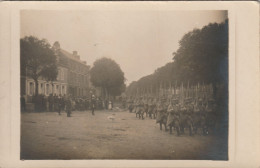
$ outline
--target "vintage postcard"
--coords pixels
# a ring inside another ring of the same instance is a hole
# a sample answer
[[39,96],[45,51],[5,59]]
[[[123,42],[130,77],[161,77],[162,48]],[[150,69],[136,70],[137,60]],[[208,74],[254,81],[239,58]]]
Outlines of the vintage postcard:
[[[9,137],[2,140],[8,142],[8,147],[2,148],[10,154],[3,153],[3,167],[72,167],[196,167],[195,162],[200,167],[213,167],[260,166],[256,156],[259,152],[259,132],[253,132],[253,128],[259,131],[259,101],[259,80],[249,82],[249,74],[260,77],[249,71],[258,72],[259,28],[258,4],[252,2],[110,2],[12,2],[0,4],[4,12],[1,12],[1,18],[7,25],[5,30],[9,30],[9,51],[9,74],[1,73],[9,77],[10,88],[8,106],[10,113],[5,115],[8,122],[3,122],[3,128],[9,124]],[[248,104],[242,100],[251,93],[255,100]],[[244,74],[242,65],[247,66],[248,74]],[[238,159],[250,157],[250,163]],[[254,15],[257,19],[242,20]],[[252,105],[247,111],[239,112],[246,109],[247,105]],[[251,154],[243,153],[250,150]],[[2,16],[5,11],[6,17]],[[248,24],[249,30],[245,29]],[[244,106],[240,106],[242,101]]]

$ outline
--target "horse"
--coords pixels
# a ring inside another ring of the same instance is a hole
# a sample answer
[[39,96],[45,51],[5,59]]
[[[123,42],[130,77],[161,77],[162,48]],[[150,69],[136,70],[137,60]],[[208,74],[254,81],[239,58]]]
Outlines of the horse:
[[164,125],[165,129],[165,131],[168,131],[167,127],[166,123],[167,125],[167,116],[165,112],[163,111],[159,111],[157,116],[156,119],[156,123],[159,123],[160,125],[160,130],[162,130],[162,125]]
[[148,111],[148,116],[152,119],[153,112],[154,110],[154,106],[153,105],[149,105],[148,108],[147,113]]
[[167,117],[167,125],[170,129],[170,134],[172,134],[172,128],[174,128],[177,132],[178,137],[180,134],[180,122],[179,118],[175,113],[171,112],[170,112]]
[[128,108],[130,113],[132,113],[133,109],[134,109],[133,104],[129,104],[129,107]]
[[144,108],[140,106],[138,106],[136,110],[136,119],[138,116],[140,120],[142,118],[143,121],[144,117]]
[[201,129],[202,130],[202,134],[205,135],[209,134],[208,133],[208,129],[206,120],[206,116],[202,113],[194,113],[192,114],[194,129],[194,133],[197,134],[198,129]]
[[181,133],[183,133],[184,135],[185,131],[184,132],[185,128],[188,128],[189,130],[189,135],[192,136],[193,132],[193,121],[191,115],[187,113],[181,112],[180,115],[180,127]]
[[206,118],[205,116],[206,124],[205,122],[206,126],[206,130],[205,132],[207,136],[211,131],[213,134],[216,132],[216,115],[214,113],[210,112],[208,113],[206,113]]
[[146,118],[148,115],[148,104],[144,104],[144,105],[143,109],[144,107],[144,113],[146,113]]

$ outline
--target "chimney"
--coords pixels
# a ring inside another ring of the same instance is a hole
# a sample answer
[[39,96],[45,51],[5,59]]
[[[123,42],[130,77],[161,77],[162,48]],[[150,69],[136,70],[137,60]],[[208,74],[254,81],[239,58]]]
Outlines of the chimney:
[[77,54],[77,51],[73,51],[73,56],[77,56],[78,52]]
[[77,51],[73,51],[73,57],[77,59],[78,60],[80,60],[80,56],[79,56]]

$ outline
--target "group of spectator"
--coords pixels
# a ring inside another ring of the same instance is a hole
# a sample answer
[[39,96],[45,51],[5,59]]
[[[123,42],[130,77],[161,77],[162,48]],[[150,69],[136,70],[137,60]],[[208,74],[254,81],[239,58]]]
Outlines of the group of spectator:
[[[40,95],[34,96],[32,98],[32,102],[30,103],[34,104],[34,111],[37,112],[55,112],[64,111],[66,106],[66,95],[61,95],[51,94],[48,96],[43,95],[39,94]],[[90,110],[92,109],[91,105],[94,104],[96,110],[111,109],[109,110],[113,109],[113,103],[112,101],[108,99],[104,99],[104,100],[99,97],[94,97],[96,96],[92,95],[91,98],[86,97],[82,97],[78,98],[69,96],[71,103],[71,110],[76,111],[83,111]],[[21,111],[26,111],[26,101],[24,96],[22,96],[21,99]]]

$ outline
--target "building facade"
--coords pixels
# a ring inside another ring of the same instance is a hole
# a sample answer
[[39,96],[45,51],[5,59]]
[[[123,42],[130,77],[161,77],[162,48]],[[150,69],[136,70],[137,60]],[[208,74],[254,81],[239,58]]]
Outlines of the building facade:
[[[90,90],[90,78],[89,74],[90,66],[87,65],[85,61],[80,60],[80,57],[76,51],[73,51],[73,53],[69,53],[69,52],[61,48],[59,42],[55,42],[52,48],[56,55],[57,59],[58,73],[57,80],[53,81],[48,81],[43,78],[39,78],[38,83],[38,90],[39,94],[41,94],[45,96],[54,95],[60,96],[69,95],[73,97],[85,97],[89,96]],[[23,75],[21,73],[21,95],[25,95],[27,102],[30,102],[31,97],[35,94],[35,88],[36,86],[34,80],[27,75],[25,70]]]

